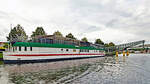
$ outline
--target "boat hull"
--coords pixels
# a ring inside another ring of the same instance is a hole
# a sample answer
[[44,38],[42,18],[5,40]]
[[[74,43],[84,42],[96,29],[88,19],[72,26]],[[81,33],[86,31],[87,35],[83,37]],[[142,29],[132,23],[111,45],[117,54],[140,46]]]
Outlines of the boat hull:
[[72,57],[64,58],[60,58],[46,59],[39,59],[25,60],[4,60],[4,63],[7,64],[19,64],[32,63],[39,63],[52,62],[58,61],[71,60],[82,59],[91,58],[104,57],[104,55],[102,56],[92,56],[78,57]]
[[104,54],[85,54],[87,53],[83,54],[57,54],[59,53],[55,54],[54,53],[52,54],[53,53],[49,54],[14,54],[16,53],[10,54],[4,53],[4,62],[5,64],[9,64],[10,62],[10,64],[19,63],[31,63],[46,62],[54,61],[67,60],[80,59],[87,58],[102,57],[104,57]]

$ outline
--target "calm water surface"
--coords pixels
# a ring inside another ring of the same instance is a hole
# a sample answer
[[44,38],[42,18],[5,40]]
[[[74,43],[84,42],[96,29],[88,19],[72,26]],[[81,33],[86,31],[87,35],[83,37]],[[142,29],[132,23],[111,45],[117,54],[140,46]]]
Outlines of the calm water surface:
[[[68,82],[64,82],[66,83],[73,84],[150,84],[150,54],[129,54],[131,55],[127,57],[123,57],[122,55],[118,57],[106,57],[102,63],[97,63],[97,62],[91,66],[87,74],[86,70],[85,73],[81,74],[81,77],[79,74],[79,76],[72,79]],[[9,69],[8,66],[13,67],[17,68],[15,67],[19,65],[0,65],[0,84],[6,84],[10,83],[11,84],[9,81],[9,77],[8,79],[10,72],[6,69]],[[36,64],[35,63],[34,68],[36,65],[40,66],[37,68],[44,65],[45,67],[45,64]],[[71,63],[69,62],[65,64],[67,64]],[[24,65],[20,65],[20,66],[24,66]],[[90,62],[90,60],[87,61]],[[26,65],[26,66],[30,66],[28,65]],[[96,58],[99,59],[101,58]],[[91,59],[93,59],[92,57]],[[55,62],[54,64],[56,64]],[[46,65],[48,65],[47,63]],[[68,66],[70,65],[66,65]],[[74,63],[75,65],[75,62]]]
[[[72,82],[72,83],[77,84],[150,84],[150,54],[133,54],[127,57],[120,56],[117,58],[115,58],[115,63],[111,61],[105,62],[102,69],[98,71],[96,71],[96,70],[83,77]],[[102,65],[98,65],[97,67],[101,66]]]

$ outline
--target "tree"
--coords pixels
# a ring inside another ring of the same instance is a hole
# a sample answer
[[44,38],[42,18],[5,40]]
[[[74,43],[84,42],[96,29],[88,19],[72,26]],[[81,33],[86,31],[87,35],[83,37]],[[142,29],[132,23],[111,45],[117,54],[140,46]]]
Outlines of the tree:
[[104,45],[104,42],[100,39],[96,39],[95,42],[95,44],[99,44]]
[[109,47],[109,44],[107,43],[104,44],[105,47]]
[[43,27],[37,27],[35,31],[31,33],[33,34],[30,36],[33,37],[41,35],[46,35],[45,30],[44,31]]
[[87,38],[85,37],[81,39],[81,41],[88,42]]
[[110,42],[109,45],[109,47],[114,46],[116,45],[112,42]]
[[21,42],[19,41],[23,42],[27,40],[28,38],[28,37],[25,32],[23,28],[19,23],[17,26],[12,29],[11,30],[8,37],[6,37],[7,39],[7,41],[14,42],[19,42],[17,41]]
[[52,34],[58,36],[62,37],[64,36],[60,33],[62,32],[57,31]]
[[67,38],[76,39],[72,34],[73,33],[68,33],[70,34],[66,35]]

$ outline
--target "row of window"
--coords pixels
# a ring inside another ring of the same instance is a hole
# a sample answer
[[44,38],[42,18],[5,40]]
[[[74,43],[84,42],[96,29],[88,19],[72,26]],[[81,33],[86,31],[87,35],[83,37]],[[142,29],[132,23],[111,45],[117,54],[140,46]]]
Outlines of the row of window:
[[[18,50],[18,51],[22,51],[22,47],[20,46],[18,47],[13,47],[13,51]],[[24,47],[24,51],[27,51],[27,47]],[[30,51],[32,51],[32,47],[30,47]],[[18,48],[20,49],[17,49]]]
[[[68,53],[69,49],[61,49],[61,51],[67,51]],[[73,49],[73,52],[76,52],[76,49]]]
[[[13,46],[13,51],[17,50],[17,48],[19,48],[19,51],[22,51],[22,47],[20,46],[18,47],[14,47]],[[80,49],[80,52],[89,52],[89,50],[85,49]],[[69,49],[61,49],[61,51],[67,51],[68,53]],[[24,47],[24,51],[27,51],[27,47]],[[100,52],[102,51],[94,50],[94,52]],[[76,52],[76,49],[73,49],[73,52]],[[32,47],[30,47],[30,51],[32,51]]]
[[[89,52],[89,50],[85,49],[80,49],[80,52]],[[69,51],[69,49],[61,49],[61,51]],[[94,50],[94,52],[100,52],[102,51]],[[73,52],[76,52],[76,49],[73,49]]]
[[85,49],[80,49],[80,52],[89,52],[89,50]]
[[[81,49],[80,52],[89,52],[89,50],[85,49]],[[93,50],[93,52],[102,52],[99,50]]]

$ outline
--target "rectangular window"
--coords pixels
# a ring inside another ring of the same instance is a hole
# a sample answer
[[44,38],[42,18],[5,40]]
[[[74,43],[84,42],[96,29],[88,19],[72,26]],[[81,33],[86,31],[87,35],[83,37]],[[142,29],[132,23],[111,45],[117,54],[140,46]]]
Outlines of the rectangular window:
[[73,52],[76,52],[76,49],[73,49]]
[[25,51],[27,51],[27,47],[25,47]]
[[13,53],[15,50],[13,46],[13,48]]
[[30,51],[32,51],[32,47],[30,47]]
[[89,50],[86,51],[89,52]]
[[69,51],[69,49],[66,49],[66,51]]
[[19,51],[21,51],[21,46],[19,46]]

